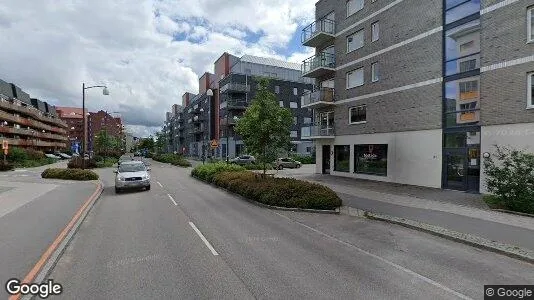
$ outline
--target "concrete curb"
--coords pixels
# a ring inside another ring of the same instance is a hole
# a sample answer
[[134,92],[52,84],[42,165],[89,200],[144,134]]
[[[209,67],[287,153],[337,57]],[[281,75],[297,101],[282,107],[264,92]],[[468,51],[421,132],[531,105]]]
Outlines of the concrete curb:
[[269,205],[265,204],[252,200],[221,187],[211,183],[208,183],[203,180],[191,175],[191,177],[203,183],[224,191],[232,195],[244,200],[257,206],[274,210],[286,211],[301,212],[311,213],[324,214],[340,214],[340,210],[338,209],[333,211],[327,210],[306,209],[298,208],[290,208],[274,206]]
[[342,214],[347,214],[353,216],[365,217],[369,219],[387,222],[427,233],[478,248],[504,255],[534,264],[534,251],[508,244],[493,241],[469,234],[449,230],[445,228],[416,221],[381,214],[373,213],[349,207],[348,212],[342,208]]
[[[70,230],[50,256],[47,260],[46,264],[40,270],[35,278],[32,282],[39,283],[43,282],[50,274],[56,264],[59,260],[64,251],[68,245],[95,204],[100,197],[104,189],[104,185],[102,181],[98,180],[96,184],[96,189],[93,194],[88,200],[89,202],[87,206],[82,213],[75,222],[74,226]],[[24,299],[30,299],[34,296],[30,295],[27,295],[21,298]]]
[[494,211],[510,214],[522,216],[534,218],[534,214],[530,214],[526,213],[518,212],[502,209],[491,209]]

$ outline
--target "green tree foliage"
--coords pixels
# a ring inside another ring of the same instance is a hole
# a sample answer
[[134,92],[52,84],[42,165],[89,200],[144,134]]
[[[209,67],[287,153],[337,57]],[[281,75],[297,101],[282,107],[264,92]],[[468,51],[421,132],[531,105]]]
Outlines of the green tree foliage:
[[519,212],[534,213],[534,154],[510,148],[497,146],[495,154],[484,161],[485,173],[487,176],[486,182],[488,190],[493,193],[505,208]]
[[153,151],[155,146],[154,139],[151,137],[147,137],[149,138],[142,138],[139,143],[137,148],[140,150],[142,150],[146,149],[149,151]]
[[236,127],[236,132],[242,137],[248,152],[256,157],[263,166],[263,175],[265,176],[267,165],[276,159],[281,149],[288,149],[290,145],[290,129],[293,122],[292,112],[289,109],[280,107],[275,94],[269,91],[269,83],[268,79],[260,79],[257,93],[251,104],[247,109],[243,117],[238,120]]

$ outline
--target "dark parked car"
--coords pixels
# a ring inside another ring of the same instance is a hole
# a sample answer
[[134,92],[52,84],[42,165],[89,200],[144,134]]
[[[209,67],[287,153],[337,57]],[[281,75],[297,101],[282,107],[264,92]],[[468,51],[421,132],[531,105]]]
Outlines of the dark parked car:
[[256,161],[254,157],[249,155],[242,155],[231,160],[231,163],[237,164],[239,165],[254,164]]
[[284,168],[300,168],[302,164],[301,163],[301,162],[294,160],[290,158],[278,158],[276,161],[275,166],[276,164],[276,168],[280,170]]

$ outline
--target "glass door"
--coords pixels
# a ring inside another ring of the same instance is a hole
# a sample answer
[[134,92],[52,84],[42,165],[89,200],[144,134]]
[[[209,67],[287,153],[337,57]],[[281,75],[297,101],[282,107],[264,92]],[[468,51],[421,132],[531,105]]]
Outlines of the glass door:
[[323,145],[322,152],[322,174],[330,174],[330,145]]
[[445,165],[444,167],[445,173],[444,188],[464,191],[467,190],[467,156],[465,150],[461,149],[457,149],[453,150],[449,150],[445,151],[445,155],[444,160]]

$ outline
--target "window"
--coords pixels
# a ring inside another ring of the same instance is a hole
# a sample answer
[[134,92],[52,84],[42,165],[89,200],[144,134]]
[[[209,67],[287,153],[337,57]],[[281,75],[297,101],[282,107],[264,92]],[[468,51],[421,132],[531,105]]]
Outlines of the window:
[[362,106],[358,106],[349,108],[349,120],[350,124],[358,124],[366,122],[366,105],[360,105]]
[[346,4],[347,12],[347,17],[348,17],[362,9],[363,9],[364,5],[364,0],[347,0]]
[[371,24],[372,30],[372,42],[374,42],[378,40],[379,38],[379,23],[378,21]]
[[304,117],[303,123],[306,124],[310,124],[311,122],[311,117]]
[[311,153],[311,151],[312,147],[306,147],[306,153]]
[[480,0],[446,0],[446,15],[445,17],[446,21],[446,25],[451,23],[469,16],[474,14],[480,12]]
[[472,59],[468,60],[460,62],[460,68],[459,66],[460,72],[460,73],[469,71],[473,70],[477,68],[477,60],[475,59]]
[[382,176],[387,176],[387,164],[388,144],[370,144],[366,145],[355,145],[354,173],[368,174]]
[[528,9],[527,16],[527,21],[528,25],[527,30],[528,34],[527,41],[530,42],[534,42],[534,6]]
[[293,93],[296,97],[298,94],[298,88],[293,88]]
[[279,101],[279,103],[280,107],[284,107],[284,101]]
[[528,81],[527,79],[528,85],[528,89],[527,93],[528,97],[528,108],[534,108],[534,73],[530,73],[529,75],[528,73]]
[[279,94],[280,92],[280,87],[279,86],[275,86],[275,94]]
[[463,101],[467,95],[472,95],[470,94],[476,93],[478,97],[478,80],[474,80],[472,81],[468,81],[460,82],[459,85],[460,93],[460,97]]
[[291,131],[290,133],[290,137],[295,138],[299,137],[298,136],[298,132],[296,131]]
[[362,86],[364,83],[364,71],[363,67],[358,69],[357,69],[347,73],[347,89],[353,88],[355,87]]
[[298,108],[298,103],[296,102],[290,102],[290,108]]
[[350,146],[348,145],[335,145],[334,148],[334,170],[340,172],[350,172]]
[[296,125],[298,124],[298,117],[293,117],[293,124]]
[[376,63],[372,63],[371,68],[372,78],[372,82],[376,82],[379,81],[379,69],[378,62],[374,62]]
[[358,49],[363,47],[364,45],[364,30],[361,30],[349,36],[347,36],[347,53]]

